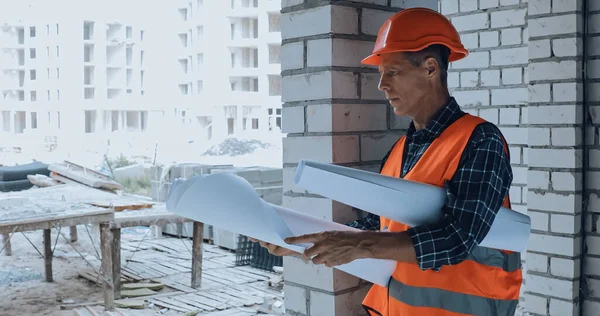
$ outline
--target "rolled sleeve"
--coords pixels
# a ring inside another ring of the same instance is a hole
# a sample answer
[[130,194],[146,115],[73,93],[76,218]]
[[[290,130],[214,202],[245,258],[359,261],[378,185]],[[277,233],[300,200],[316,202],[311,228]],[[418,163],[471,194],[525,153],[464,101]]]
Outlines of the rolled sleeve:
[[498,211],[508,193],[512,180],[512,173],[509,158],[504,149],[504,142],[500,131],[493,124],[481,124],[476,128],[463,156],[462,162],[451,180],[446,183],[448,197],[442,209],[442,217],[439,222],[433,224],[411,227],[408,231],[413,243],[419,267],[423,270],[438,270],[445,265],[454,265],[463,261],[474,247],[480,243],[488,233]]

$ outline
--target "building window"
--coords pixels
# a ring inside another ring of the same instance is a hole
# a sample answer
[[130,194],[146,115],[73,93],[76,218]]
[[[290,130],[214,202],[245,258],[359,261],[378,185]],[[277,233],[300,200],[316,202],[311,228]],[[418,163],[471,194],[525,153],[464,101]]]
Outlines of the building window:
[[37,92],[35,91],[30,91],[30,100],[34,102],[37,101]]
[[36,36],[36,28],[34,27],[30,27],[29,29],[29,33],[31,34],[29,34],[31,38],[35,38]]
[[36,80],[36,70],[30,70],[30,80]]
[[35,59],[36,57],[36,49],[34,48],[30,48],[29,53],[30,51],[30,59]]

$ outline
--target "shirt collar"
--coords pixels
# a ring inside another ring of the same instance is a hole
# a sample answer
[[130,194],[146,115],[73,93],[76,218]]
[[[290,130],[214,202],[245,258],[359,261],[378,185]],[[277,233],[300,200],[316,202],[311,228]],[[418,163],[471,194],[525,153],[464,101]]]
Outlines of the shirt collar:
[[434,139],[442,133],[446,127],[450,125],[464,113],[454,98],[450,97],[448,103],[437,111],[425,128],[417,131],[412,120],[407,131],[406,136],[409,139],[416,139],[425,141]]

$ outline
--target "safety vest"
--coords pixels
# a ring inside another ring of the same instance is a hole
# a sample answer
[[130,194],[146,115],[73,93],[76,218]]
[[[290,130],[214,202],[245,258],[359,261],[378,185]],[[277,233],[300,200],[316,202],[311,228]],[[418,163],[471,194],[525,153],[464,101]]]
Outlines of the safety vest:
[[[521,260],[520,253],[476,246],[465,260],[459,264],[443,266],[439,271],[421,270],[416,263],[399,262],[387,287],[373,285],[362,304],[372,316],[457,316],[461,315],[492,316],[514,316],[519,297],[522,281]],[[443,187],[446,181],[452,178],[458,167],[461,157],[475,127],[485,121],[478,117],[466,114],[448,127],[433,141],[411,171],[406,174],[405,179]],[[403,136],[393,148],[380,174],[396,177],[400,177],[405,141]],[[380,217],[382,231],[386,226],[389,231],[398,232],[407,230],[410,226]],[[510,200],[508,194],[504,201],[504,207],[510,208]]]

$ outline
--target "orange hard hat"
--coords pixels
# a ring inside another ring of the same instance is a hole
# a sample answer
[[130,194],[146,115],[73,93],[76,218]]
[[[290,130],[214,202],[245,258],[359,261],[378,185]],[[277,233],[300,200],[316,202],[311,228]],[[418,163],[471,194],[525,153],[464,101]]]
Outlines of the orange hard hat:
[[443,15],[434,10],[426,8],[409,8],[401,11],[390,17],[382,26],[379,31],[373,51],[371,55],[362,60],[362,64],[378,66],[380,62],[380,54],[396,52],[412,52],[421,50],[433,44],[440,44],[446,46],[450,51],[449,62],[460,60],[468,55],[468,51],[462,44],[458,32],[448,19]]

